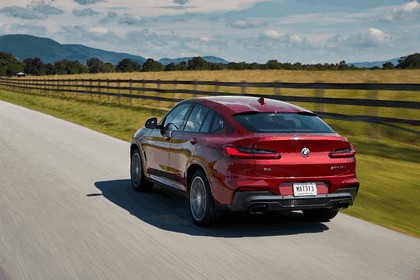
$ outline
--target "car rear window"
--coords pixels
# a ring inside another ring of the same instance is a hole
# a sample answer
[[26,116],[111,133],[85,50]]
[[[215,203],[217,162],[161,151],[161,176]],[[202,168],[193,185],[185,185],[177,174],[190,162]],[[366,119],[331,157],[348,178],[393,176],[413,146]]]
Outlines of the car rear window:
[[269,113],[251,112],[249,113],[245,113],[234,115],[233,118],[240,123],[243,127],[252,132],[257,133],[335,133],[328,125],[315,115],[304,113]]

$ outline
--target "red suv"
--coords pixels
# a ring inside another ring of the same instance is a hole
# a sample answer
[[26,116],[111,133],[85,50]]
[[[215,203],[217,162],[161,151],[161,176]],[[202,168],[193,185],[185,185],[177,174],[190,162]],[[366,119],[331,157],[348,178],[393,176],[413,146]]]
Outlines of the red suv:
[[179,103],[158,123],[157,118],[151,118],[146,121],[145,128],[141,128],[135,133],[131,143],[131,180],[133,188],[138,191],[151,190],[154,182],[179,191],[188,197],[193,221],[199,225],[209,225],[215,222],[223,211],[248,211],[252,214],[262,214],[268,211],[301,210],[305,216],[318,221],[327,221],[337,215],[339,209],[346,208],[353,204],[358,191],[359,185],[355,172],[356,161],[354,148],[346,139],[335,132],[311,111],[285,102],[264,98],[236,96],[220,96],[188,99]]

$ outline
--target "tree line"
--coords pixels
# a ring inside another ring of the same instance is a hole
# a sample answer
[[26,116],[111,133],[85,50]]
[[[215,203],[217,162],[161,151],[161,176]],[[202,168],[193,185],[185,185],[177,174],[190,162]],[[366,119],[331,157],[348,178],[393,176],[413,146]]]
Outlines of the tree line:
[[[194,57],[186,62],[163,64],[150,58],[146,60],[143,64],[138,63],[127,58],[120,61],[115,65],[110,63],[104,62],[97,58],[91,58],[87,60],[85,65],[78,61],[61,60],[54,63],[44,63],[39,57],[31,58],[27,58],[21,61],[9,53],[0,52],[0,76],[15,76],[18,72],[23,72],[28,75],[40,76],[45,75],[75,74],[92,73],[134,72],[180,71],[193,70],[297,70],[354,70],[359,69],[352,65],[348,65],[344,60],[336,64],[323,63],[314,64],[290,63],[282,63],[276,60],[270,60],[263,64],[258,63],[236,62],[231,62],[226,64],[209,62],[201,57]],[[400,58],[398,65],[393,65],[391,61],[383,64],[383,69],[420,69],[420,53],[416,53]],[[380,67],[374,67],[370,69],[375,69]]]

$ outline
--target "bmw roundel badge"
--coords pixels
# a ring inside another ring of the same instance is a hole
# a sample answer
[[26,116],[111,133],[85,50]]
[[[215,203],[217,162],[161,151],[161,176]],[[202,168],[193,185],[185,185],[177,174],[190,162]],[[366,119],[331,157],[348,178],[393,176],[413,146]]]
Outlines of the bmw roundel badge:
[[301,155],[306,158],[307,157],[310,155],[310,150],[306,147],[304,147],[301,151]]

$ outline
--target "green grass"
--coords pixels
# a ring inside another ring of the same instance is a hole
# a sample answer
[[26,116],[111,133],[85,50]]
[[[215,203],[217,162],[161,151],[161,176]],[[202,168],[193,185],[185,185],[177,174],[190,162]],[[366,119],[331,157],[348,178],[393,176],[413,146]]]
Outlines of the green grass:
[[0,90],[0,99],[12,103],[37,111],[45,113],[59,118],[64,119],[111,136],[127,141],[129,141],[136,130],[144,125],[146,119],[155,116],[160,117],[164,115],[167,111],[149,108],[131,107],[124,105],[111,104],[105,103],[91,102],[87,100],[78,100],[62,97],[51,97],[40,95],[32,95],[23,93],[19,93]]
[[[418,128],[405,126],[393,127],[363,123],[325,120],[339,133],[348,137],[355,146],[357,151],[357,171],[361,186],[355,205],[344,212],[350,215],[420,238],[420,168],[418,136],[413,130],[418,132]],[[130,107],[126,101],[125,105],[109,104],[104,100],[100,105],[97,101],[92,102],[87,99],[76,99],[62,96],[52,97],[40,95],[33,95],[0,90],[0,99],[9,102],[67,120],[129,142],[132,135],[138,128],[143,126],[146,119],[153,116],[162,117],[166,111],[139,107]]]
[[420,191],[418,179],[419,179],[420,166],[419,162],[413,162],[384,158],[379,156],[359,154],[357,157],[357,174],[361,184],[361,188],[354,205],[343,212],[365,220],[373,222],[401,232],[407,233],[420,238]]

